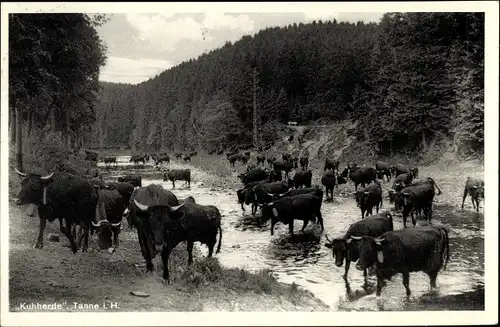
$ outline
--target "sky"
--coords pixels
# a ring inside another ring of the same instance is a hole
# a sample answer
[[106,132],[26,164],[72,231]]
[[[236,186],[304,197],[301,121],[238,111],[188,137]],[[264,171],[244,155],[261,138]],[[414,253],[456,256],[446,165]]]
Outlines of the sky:
[[161,12],[149,14],[145,13],[132,13],[108,14],[109,21],[97,29],[100,36],[107,48],[107,65],[101,69],[100,80],[109,82],[137,84],[154,77],[161,72],[192,58],[196,58],[203,53],[222,46],[228,41],[235,42],[245,35],[252,35],[265,28],[275,26],[284,26],[295,23],[307,23],[317,19],[356,22],[361,20],[365,22],[378,22],[384,13],[378,12],[333,12],[313,5],[307,11],[301,12],[251,13],[247,12],[239,13],[224,13],[220,10],[216,11],[187,14],[183,13]]

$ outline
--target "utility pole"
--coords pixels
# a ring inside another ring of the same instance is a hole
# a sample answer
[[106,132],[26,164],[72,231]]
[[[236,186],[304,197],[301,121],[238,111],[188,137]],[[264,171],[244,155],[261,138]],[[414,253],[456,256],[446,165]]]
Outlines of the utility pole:
[[253,145],[254,149],[257,149],[258,145],[258,137],[257,116],[257,70],[254,66],[253,75]]

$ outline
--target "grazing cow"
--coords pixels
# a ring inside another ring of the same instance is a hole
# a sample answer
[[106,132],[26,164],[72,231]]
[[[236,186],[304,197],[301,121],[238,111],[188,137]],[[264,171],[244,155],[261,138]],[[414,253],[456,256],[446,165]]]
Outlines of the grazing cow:
[[254,168],[249,171],[245,174],[242,174],[238,175],[243,184],[247,184],[251,182],[259,181],[264,180],[268,180],[269,177],[268,172],[261,168]]
[[392,188],[396,191],[400,191],[406,186],[410,185],[413,179],[413,173],[411,172],[407,173],[404,173],[399,175],[395,178],[394,183]]
[[464,210],[464,203],[466,198],[468,194],[470,194],[473,207],[479,213],[479,208],[480,198],[484,199],[484,182],[482,179],[467,177],[466,183],[465,185],[462,204],[461,209]]
[[364,219],[365,215],[373,215],[373,207],[375,207],[378,214],[379,209],[382,205],[382,189],[379,182],[374,182],[362,190],[355,192],[355,196],[357,204],[361,211],[362,215],[362,219]]
[[131,174],[120,177],[117,178],[118,182],[126,182],[130,183],[136,187],[142,187],[142,178],[140,175],[134,174]]
[[104,160],[104,162],[106,165],[112,163],[116,165],[117,161],[116,163],[116,157],[105,157]]
[[184,154],[182,159],[183,159],[184,162],[188,162],[187,161],[191,162],[191,156],[193,155],[189,154]]
[[285,178],[287,178],[288,180],[288,175],[291,170],[292,170],[293,166],[294,165],[290,162],[286,161],[282,162],[276,161],[273,164],[273,169],[276,170],[280,170],[285,172]]
[[341,175],[344,177],[348,176],[353,181],[355,186],[356,191],[359,184],[364,188],[368,184],[376,181],[376,170],[371,167],[359,167],[355,166],[350,168],[345,168]]
[[324,169],[324,171],[328,170],[337,171],[337,173],[339,168],[340,162],[337,160],[336,160],[329,158],[325,158]]
[[182,158],[183,154],[181,153],[174,153],[174,157],[180,159]]
[[170,163],[170,158],[168,154],[164,153],[165,154],[161,154],[154,157],[155,165],[163,164],[161,163],[165,162]]
[[[88,238],[90,226],[92,222],[96,222],[96,219],[105,216],[103,207],[99,200],[98,188],[85,178],[62,172],[54,172],[48,175],[44,176],[32,173],[25,173],[21,172],[16,169],[17,174],[22,178],[21,185],[21,189],[17,197],[16,204],[18,205],[35,204],[38,209],[38,214],[40,221],[39,233],[37,241],[34,247],[39,249],[43,248],[43,234],[46,224],[46,220],[52,222],[57,218],[59,219],[61,232],[69,239],[73,253],[77,252],[77,244],[71,232],[71,226],[75,225],[79,225],[83,228],[84,232],[82,236],[85,240],[81,251],[85,252],[88,247]],[[63,220],[66,227],[63,227]],[[81,244],[81,237],[78,243]]]
[[268,182],[258,183],[251,188],[247,187],[247,191],[245,197],[245,204],[248,205],[252,204],[252,214],[255,215],[258,206],[262,206],[264,204],[272,201],[272,197],[271,194],[280,194],[284,193],[289,190],[290,187],[288,182],[284,181],[274,182],[270,183]]
[[130,162],[134,162],[132,163],[137,164],[141,162],[144,164],[145,164],[146,160],[146,156],[144,155],[132,155],[129,161]]
[[188,188],[190,188],[191,174],[190,169],[174,169],[170,170],[166,170],[163,176],[163,181],[168,181],[169,179],[172,183],[173,187],[174,190],[175,188],[175,182],[176,180],[180,180],[185,181],[185,184],[188,184]]
[[387,232],[378,237],[365,236],[359,237],[352,237],[361,240],[358,247],[359,255],[359,259],[356,265],[357,270],[365,270],[375,264],[375,268],[377,277],[377,286],[376,295],[380,296],[384,281],[399,273],[403,274],[403,284],[406,290],[406,295],[410,297],[411,291],[409,285],[409,281],[410,273],[422,271],[429,276],[431,288],[435,288],[438,273],[441,268],[445,269],[449,259],[449,244],[448,231],[442,226],[437,227],[427,226],[391,231]]
[[141,250],[141,252],[146,262],[146,272],[153,272],[153,265],[152,260],[156,255],[154,243],[156,241],[153,236],[154,229],[151,223],[150,217],[147,212],[145,212],[136,206],[135,200],[144,205],[151,206],[161,205],[178,206],[179,202],[176,196],[171,192],[156,184],[151,184],[147,186],[135,189],[130,199],[129,206],[130,213],[127,219],[129,226],[134,226],[137,230],[139,243]]
[[282,171],[280,170],[272,170],[269,174],[269,182],[283,181],[282,180]]
[[409,214],[411,213],[413,226],[417,224],[413,213],[416,211],[422,210],[425,216],[426,221],[431,225],[433,200],[435,193],[434,187],[436,187],[440,196],[441,191],[433,179],[428,176],[425,180],[403,188],[400,192],[403,199],[403,224],[406,229],[406,221]]
[[308,157],[301,157],[300,160],[300,165],[302,170],[304,170],[308,169],[309,160]]
[[386,162],[378,161],[375,166],[377,173],[377,178],[383,180],[385,175],[386,179],[387,177],[387,182],[389,182],[391,178],[391,166]]
[[391,167],[391,172],[394,178],[395,177],[401,175],[399,174],[410,173],[410,169],[406,166],[401,164],[397,164],[392,166]]
[[92,222],[93,227],[96,228],[98,237],[98,245],[100,249],[117,248],[119,245],[119,234],[121,230],[121,224],[124,212],[128,204],[118,190],[99,190],[99,197],[104,206],[106,214],[106,219],[99,219],[96,223]]
[[[385,233],[393,230],[393,219],[391,214],[387,211],[356,222],[351,224],[344,236],[341,238],[334,238],[333,241],[328,238],[328,235],[325,235],[328,243],[324,243],[326,247],[332,249],[333,258],[337,267],[341,267],[343,265],[345,257],[345,271],[343,278],[346,284],[346,289],[350,290],[348,282],[348,273],[351,262],[356,262],[359,258],[358,245],[359,241],[354,239],[353,236],[359,237],[362,236],[366,236],[377,237]],[[367,277],[367,272],[364,268],[364,281],[366,286],[368,284]]]
[[321,213],[321,206],[322,202],[320,198],[310,193],[305,194],[300,194],[292,196],[287,196],[272,202],[263,205],[262,210],[262,220],[265,221],[271,219],[271,235],[274,235],[274,226],[279,221],[289,225],[289,232],[293,237],[294,220],[303,220],[303,225],[301,231],[303,232],[309,221],[313,221],[317,220],[321,226],[321,230],[324,231],[323,220]]
[[266,158],[265,157],[264,155],[258,154],[256,157],[257,161],[257,165],[261,164],[264,165],[265,163]]
[[92,151],[86,150],[85,151],[86,155],[85,160],[90,161],[98,162],[98,153]]
[[134,201],[137,208],[148,215],[154,239],[154,251],[155,255],[160,252],[163,263],[163,283],[170,283],[168,265],[169,257],[171,252],[180,242],[187,241],[188,261],[188,266],[193,263],[192,253],[194,242],[199,242],[208,246],[208,257],[212,257],[214,247],[217,241],[217,232],[219,232],[219,238],[216,253],[220,253],[222,235],[221,220],[221,215],[217,207],[210,205],[201,205],[187,201],[177,206],[161,205],[148,206],[140,203],[136,198]]
[[295,188],[299,188],[303,186],[306,187],[311,187],[312,181],[312,173],[311,169],[306,171],[296,171],[296,172],[293,178]]
[[128,182],[116,182],[114,183],[109,183],[106,187],[106,189],[111,190],[116,190],[120,193],[124,200],[127,205],[129,202],[134,189],[134,185],[132,183]]
[[272,156],[274,157],[269,157],[266,159],[268,164],[272,167],[275,161],[277,160],[276,157]]

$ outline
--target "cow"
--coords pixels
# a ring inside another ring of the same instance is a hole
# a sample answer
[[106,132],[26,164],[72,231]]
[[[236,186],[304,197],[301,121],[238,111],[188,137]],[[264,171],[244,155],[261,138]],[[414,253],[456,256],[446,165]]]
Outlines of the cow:
[[282,180],[282,171],[280,170],[271,170],[269,174],[269,182],[283,181]]
[[401,164],[398,164],[391,166],[391,173],[393,177],[396,177],[404,173],[410,173],[410,169],[406,166]]
[[106,219],[99,219],[96,223],[92,222],[93,227],[97,230],[99,248],[104,250],[107,249],[117,248],[119,245],[119,234],[121,230],[121,224],[125,209],[127,208],[128,204],[118,190],[99,190],[99,197],[104,206],[106,214]]
[[390,231],[385,233],[377,237],[367,236],[358,237],[356,236],[351,237],[360,241],[358,247],[359,255],[359,259],[355,267],[359,270],[364,270],[374,265],[377,278],[377,283],[376,296],[380,296],[384,280],[390,278],[398,273],[402,273],[403,281],[407,296],[411,295],[409,284],[410,273],[422,271],[429,276],[431,288],[435,288],[438,273],[441,268],[445,269],[449,259],[449,241],[448,232],[445,227],[421,226],[413,228]]
[[182,158],[183,154],[181,153],[174,153],[174,157],[180,159]]
[[311,169],[306,171],[296,171],[296,172],[293,178],[295,188],[299,188],[303,186],[306,187],[311,187],[312,181],[312,173]]
[[409,214],[411,213],[413,226],[417,224],[413,213],[416,211],[422,210],[425,216],[426,221],[431,225],[433,200],[435,193],[434,187],[436,187],[440,196],[441,191],[433,179],[428,176],[426,179],[418,183],[413,184],[404,188],[400,191],[403,202],[403,224],[406,229],[406,221]]
[[293,168],[296,169],[298,169],[299,158],[295,156],[293,158],[292,156],[291,163],[293,164]]
[[321,227],[321,231],[324,231],[323,219],[321,213],[321,199],[310,193],[283,197],[273,202],[265,203],[262,207],[262,220],[265,221],[271,219],[271,235],[274,235],[274,226],[279,221],[289,225],[289,232],[293,237],[294,220],[303,220],[303,225],[301,231],[303,232],[309,221],[313,221],[317,220]]
[[146,160],[146,156],[144,155],[132,155],[129,161],[130,162],[134,162],[132,163],[137,164],[141,162],[143,163],[141,164],[145,164]]
[[256,166],[258,165],[252,164],[248,164],[246,170],[247,173],[252,170],[258,167]]
[[184,162],[188,162],[187,161],[191,162],[191,159],[192,155],[190,154],[184,154],[182,158]]
[[188,188],[190,188],[191,174],[191,173],[190,169],[173,169],[171,170],[166,170],[163,176],[163,181],[168,181],[169,179],[172,183],[173,187],[174,190],[175,188],[175,182],[176,180],[180,180],[185,181],[185,184],[188,184]]
[[[43,234],[46,224],[46,220],[53,222],[57,217],[59,220],[61,232],[69,239],[72,252],[76,253],[78,248],[71,230],[71,226],[76,225],[80,225],[84,231],[82,236],[84,243],[82,248],[82,252],[86,251],[88,247],[88,242],[89,230],[92,223],[96,222],[96,218],[105,217],[105,213],[102,204],[99,200],[98,188],[85,178],[62,172],[54,172],[44,176],[38,174],[21,172],[15,168],[16,173],[22,178],[21,185],[21,190],[17,196],[16,205],[36,204],[38,211],[38,215],[40,220],[39,233],[37,241],[33,248],[43,248]],[[62,226],[64,221],[66,227]],[[81,237],[78,243],[81,244]]]
[[164,153],[165,154],[161,154],[154,157],[155,165],[163,164],[161,163],[165,162],[170,163],[170,158],[168,154]]
[[357,204],[361,211],[362,219],[364,219],[365,215],[373,215],[373,207],[375,207],[378,214],[379,209],[382,205],[382,189],[378,181],[370,184],[365,188],[361,190],[355,192],[355,196]]
[[[343,277],[348,293],[350,289],[348,281],[348,273],[351,262],[356,262],[359,258],[358,245],[359,241],[354,239],[353,236],[366,236],[377,237],[385,233],[393,230],[393,217],[387,210],[386,212],[378,214],[351,224],[343,237],[330,240],[327,235],[325,235],[328,243],[324,243],[326,247],[332,249],[332,254],[336,267],[342,267],[345,258],[345,271]],[[366,268],[363,273],[365,285],[368,285]]]
[[292,160],[292,155],[288,153],[283,153],[282,156],[282,160],[285,162],[291,162]]
[[269,178],[269,174],[264,169],[260,168],[255,168],[245,173],[247,174],[242,174],[238,175],[243,184],[247,184],[251,182],[261,181],[262,180],[266,180]]
[[467,177],[466,183],[465,185],[462,204],[461,209],[464,210],[464,203],[466,198],[468,194],[470,194],[473,207],[479,213],[479,208],[480,198],[484,199],[484,182],[482,179]]
[[134,184],[133,184],[129,182],[116,182],[112,183],[108,183],[104,189],[112,190],[116,190],[120,193],[124,200],[126,204],[128,204],[134,189]]
[[408,172],[410,173],[404,173],[397,176],[394,181],[392,189],[393,188],[397,193],[397,191],[401,191],[404,187],[410,185],[413,180],[413,176],[414,177],[412,172]]
[[258,184],[266,183],[268,181],[262,180],[264,181],[251,182],[245,185],[244,188],[237,190],[237,195],[238,201],[241,205],[242,210],[245,211],[244,205],[246,200],[246,194],[249,188],[250,189],[251,189]]
[[138,209],[147,214],[153,235],[154,243],[154,254],[161,252],[163,264],[163,282],[171,284],[168,267],[168,263],[171,252],[180,242],[187,241],[188,265],[193,263],[192,253],[194,242],[198,241],[208,246],[208,257],[212,257],[214,247],[217,241],[217,231],[219,234],[219,238],[216,251],[216,254],[220,252],[222,235],[221,220],[221,215],[217,207],[210,205],[201,205],[187,201],[177,206],[163,205],[159,205],[147,206],[134,199],[134,203]]
[[359,167],[355,166],[350,168],[345,168],[341,175],[344,177],[348,176],[353,181],[355,186],[356,191],[359,184],[364,188],[368,184],[372,182],[376,181],[376,170],[371,167]]
[[197,151],[191,151],[190,153],[190,157],[198,156],[197,155]]
[[193,198],[195,197],[189,196],[183,199],[179,199],[179,203],[183,203],[187,202],[196,203],[195,199]]
[[389,182],[391,178],[391,166],[386,162],[378,161],[375,166],[375,168],[377,172],[377,178],[383,180],[385,175],[386,179],[387,177],[387,182]]
[[94,167],[92,168],[87,169],[84,175],[86,178],[90,179],[97,178],[101,180],[102,182],[102,176],[99,169]]
[[404,205],[402,196],[401,195],[400,191],[397,191],[393,189],[389,189],[388,192],[389,199],[389,203],[394,203],[395,207],[393,208],[397,211],[399,211],[403,206]]
[[411,166],[410,171],[412,174],[414,178],[418,178],[419,172],[419,171],[418,167],[412,167]]
[[135,187],[142,187],[142,178],[140,175],[134,174],[131,174],[123,176],[117,178],[118,182],[127,182],[131,183]]
[[231,166],[233,166],[234,167],[237,160],[238,160],[239,156],[238,154],[234,154],[226,158],[230,162]]
[[269,157],[266,159],[268,164],[272,167],[275,161],[277,160],[276,157],[272,156],[274,157]]
[[276,170],[280,170],[285,172],[285,178],[287,178],[288,180],[288,175],[291,170],[292,170],[293,166],[294,165],[290,162],[286,161],[282,162],[276,161],[273,164],[273,169]]
[[224,153],[224,149],[221,149],[217,151],[216,154],[218,155],[222,155]]
[[105,157],[103,160],[106,165],[109,163],[112,163],[116,165],[117,161],[116,163],[116,157]]
[[280,194],[284,193],[289,190],[290,187],[287,181],[282,181],[278,182],[274,182],[270,183],[266,182],[262,183],[258,183],[251,188],[247,187],[247,190],[245,196],[245,204],[248,205],[252,204],[252,214],[255,215],[258,206],[261,206],[265,203],[272,202],[272,196],[269,194]]
[[127,219],[129,226],[136,228],[141,252],[146,262],[146,272],[151,273],[153,270],[153,266],[152,259],[156,256],[153,234],[154,233],[148,213],[139,209],[135,203],[137,201],[143,205],[150,206],[162,205],[177,206],[179,205],[179,201],[173,193],[156,184],[151,184],[147,186],[135,189],[130,199],[129,206],[129,210],[130,212]]
[[308,157],[300,157],[300,161],[299,159],[300,165],[302,170],[304,170],[308,169],[309,161]]
[[[326,198],[332,200],[333,200],[333,193],[335,186],[337,183],[337,179],[334,172],[330,170],[328,170],[323,173],[321,180],[322,185],[325,187],[326,194]],[[329,196],[330,193],[330,198]]]
[[238,156],[238,160],[244,164],[247,164],[250,159],[250,154],[251,153],[247,152],[243,154],[241,154]]
[[98,160],[98,153],[92,151],[86,150],[85,151],[86,155],[85,160],[90,161],[97,162]]
[[256,157],[257,161],[257,165],[261,165],[260,164],[264,165],[265,163],[266,158],[265,157],[264,155],[258,154]]
[[329,158],[325,158],[324,169],[324,171],[328,170],[337,171],[337,173],[339,168],[340,162],[337,160],[336,160]]
[[323,197],[324,193],[320,186],[318,185],[314,185],[314,186],[297,189],[290,189],[286,192],[282,194],[270,194],[273,198],[273,200],[276,200],[286,196],[293,196],[301,194],[306,194],[311,193],[320,198],[321,202],[323,201]]

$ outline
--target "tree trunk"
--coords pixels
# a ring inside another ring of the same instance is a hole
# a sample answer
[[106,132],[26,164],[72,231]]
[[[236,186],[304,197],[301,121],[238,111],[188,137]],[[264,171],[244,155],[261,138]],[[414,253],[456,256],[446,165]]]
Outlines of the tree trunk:
[[19,106],[20,105],[16,104],[15,109],[16,115],[15,113],[16,121],[15,119],[16,139],[16,161],[17,169],[22,172],[23,170],[23,154],[22,133],[22,118],[20,113]]
[[422,142],[423,150],[426,151],[428,150],[428,145],[425,133],[425,131],[422,131],[422,135],[421,133],[422,138]]

